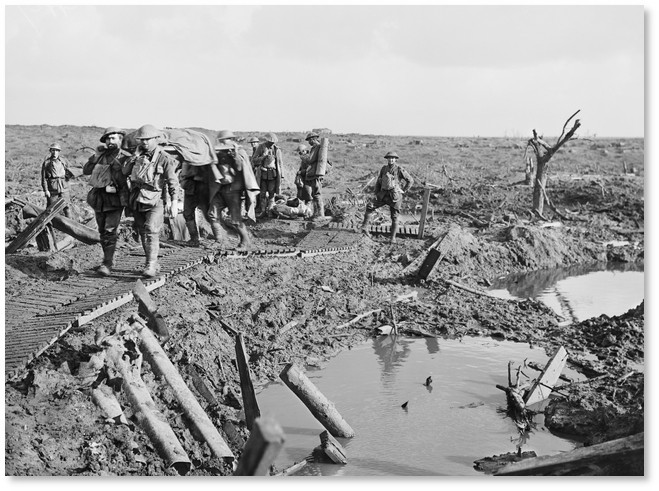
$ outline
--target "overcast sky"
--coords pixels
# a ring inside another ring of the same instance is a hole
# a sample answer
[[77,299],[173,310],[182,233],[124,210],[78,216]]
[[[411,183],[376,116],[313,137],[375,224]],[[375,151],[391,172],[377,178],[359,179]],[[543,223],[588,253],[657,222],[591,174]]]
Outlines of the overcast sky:
[[557,135],[570,114],[581,108],[582,136],[644,137],[644,6],[392,6],[221,6],[6,6],[5,10],[5,120],[7,124],[60,124],[137,127],[148,122],[160,126],[267,131],[302,131],[323,126],[339,132],[432,136],[528,136],[533,128],[546,135]]

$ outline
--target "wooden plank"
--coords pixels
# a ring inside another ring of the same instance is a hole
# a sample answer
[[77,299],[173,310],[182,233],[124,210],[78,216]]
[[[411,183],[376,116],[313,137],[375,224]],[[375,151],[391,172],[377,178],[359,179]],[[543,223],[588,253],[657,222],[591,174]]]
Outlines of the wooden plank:
[[43,213],[36,218],[6,247],[6,254],[11,254],[16,252],[23,247],[33,238],[39,233],[44,230],[53,217],[63,209],[65,205],[65,199],[61,198],[50,204]]
[[163,342],[169,339],[170,336],[166,321],[160,313],[158,313],[158,308],[151,298],[142,281],[138,279],[136,282],[132,292],[135,299],[138,303],[138,312],[147,319],[147,326],[153,331],[163,338]]
[[425,225],[429,203],[430,192],[430,188],[426,187],[424,191],[420,221],[419,224],[418,238],[421,239],[423,238],[425,230]]
[[274,419],[267,417],[257,419],[254,423],[254,427],[246,444],[233,476],[265,476],[269,474],[269,470],[276,457],[284,444],[285,439],[283,431],[279,424]]
[[[92,245],[100,242],[100,236],[99,231],[88,227],[70,218],[61,215],[57,215],[52,218],[52,226],[56,229],[69,235],[86,244]],[[23,215],[26,217],[35,217],[44,212],[44,210],[30,203],[23,204]]]
[[597,474],[599,469],[604,475],[644,475],[644,433],[642,432],[631,436],[569,451],[549,456],[543,456],[509,464],[494,474],[496,476],[518,476],[525,475],[529,476],[548,475],[574,475]]
[[245,414],[246,424],[247,428],[251,431],[257,418],[261,416],[260,410],[256,398],[252,382],[246,354],[246,350],[242,333],[238,333],[236,337],[235,347],[237,364],[240,377],[240,382]]
[[427,279],[441,255],[440,251],[434,248],[431,248],[428,253],[426,257],[417,274],[417,277],[424,280]]
[[548,398],[564,367],[568,356],[567,352],[562,345],[554,354],[547,363],[541,374],[532,385],[525,397],[524,401],[527,406],[534,404]]
[[347,459],[345,451],[340,443],[326,430],[320,434],[321,448],[324,452],[334,463],[341,464],[347,464]]
[[48,223],[43,231],[36,235],[36,239],[37,247],[39,251],[58,251],[57,242],[54,233],[53,228],[51,223]]

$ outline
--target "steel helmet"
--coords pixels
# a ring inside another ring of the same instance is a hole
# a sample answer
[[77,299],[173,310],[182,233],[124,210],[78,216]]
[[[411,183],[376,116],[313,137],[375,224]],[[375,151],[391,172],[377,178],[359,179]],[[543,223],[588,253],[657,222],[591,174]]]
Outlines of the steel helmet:
[[399,157],[397,153],[395,152],[390,151],[383,157],[386,158],[394,158],[398,159]]
[[308,146],[304,144],[299,144],[296,149],[297,152],[301,152],[306,151],[308,150]]
[[277,138],[276,134],[272,133],[266,133],[264,138],[266,142],[276,143],[278,142],[278,138]]
[[52,150],[53,149],[61,151],[61,148],[59,144],[58,143],[54,143],[50,145],[49,148],[50,149]]
[[311,139],[312,138],[319,138],[319,136],[318,134],[314,132],[309,132],[311,133],[308,133],[305,139],[307,141]]
[[220,130],[217,136],[217,140],[222,141],[222,140],[231,139],[235,139],[236,137],[232,131],[228,130]]
[[107,128],[106,128],[103,134],[100,139],[101,142],[105,143],[106,138],[112,134],[120,134],[124,137],[126,133],[124,130],[117,127],[109,127]]
[[152,125],[146,124],[139,128],[133,138],[140,140],[141,139],[148,139],[158,137],[162,135],[162,131],[158,129]]
[[259,138],[255,137],[251,137],[248,141],[248,143],[258,143],[260,142]]

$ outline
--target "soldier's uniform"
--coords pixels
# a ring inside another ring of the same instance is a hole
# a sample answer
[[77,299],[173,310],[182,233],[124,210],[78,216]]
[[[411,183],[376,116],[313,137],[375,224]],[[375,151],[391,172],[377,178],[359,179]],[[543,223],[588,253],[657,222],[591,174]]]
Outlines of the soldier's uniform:
[[[400,213],[402,205],[403,194],[409,190],[413,183],[413,179],[407,171],[395,163],[394,159],[398,159],[398,155],[394,152],[388,152],[384,158],[391,159],[388,164],[382,167],[375,184],[375,198],[367,204],[366,210],[361,230],[367,233],[368,222],[373,211],[383,206],[388,205],[390,209],[390,214],[392,222],[391,229],[391,241],[395,243],[398,226],[398,216]],[[404,184],[400,183],[404,180]]]
[[313,218],[324,216],[324,204],[322,194],[322,185],[324,173],[320,168],[318,164],[320,145],[318,142],[319,135],[315,133],[309,133],[306,138],[311,147],[309,154],[302,157],[302,167],[305,168],[303,177],[304,181],[304,188],[303,195],[306,201],[313,200],[314,206]]
[[[74,176],[69,169],[69,164],[66,159],[58,155],[57,157],[51,154],[42,162],[41,171],[41,184],[46,196],[48,206],[60,198],[64,199],[66,203],[63,212],[64,216],[72,218],[70,192],[68,180]],[[61,151],[61,147],[57,144],[50,145],[50,150],[56,150]]]
[[183,216],[185,220],[187,228],[191,238],[189,243],[193,246],[199,246],[199,233],[196,221],[196,210],[198,207],[205,217],[208,217],[210,199],[209,182],[213,180],[210,165],[198,166],[188,165],[184,163],[180,176],[181,187],[184,193]]
[[276,145],[277,137],[273,134],[267,134],[265,138],[267,140],[258,146],[252,158],[252,162],[255,169],[260,190],[259,200],[260,202],[260,215],[265,214],[267,210],[271,209],[275,203],[275,195],[280,194],[281,182],[281,176],[283,165],[282,150]]
[[[177,202],[177,198],[179,186],[176,171],[179,162],[166,153],[162,147],[158,146],[153,151],[137,155],[132,158],[124,170],[129,177],[131,185],[129,200],[129,206],[132,211],[137,229],[145,252],[146,262],[145,276],[154,276],[157,269],[157,261],[159,250],[159,236],[164,220],[164,208],[165,190],[169,195],[172,203]],[[136,138],[148,138],[153,134],[158,134],[158,130],[150,125],[145,125],[139,129]]]
[[[87,202],[95,212],[95,217],[99,232],[104,256],[102,266],[101,274],[109,274],[109,270],[112,266],[118,237],[117,233],[124,207],[128,204],[128,196],[129,190],[126,177],[122,171],[130,158],[130,154],[124,150],[117,148],[107,148],[90,157],[83,167],[83,174],[91,176],[89,182],[91,188],[87,196]],[[120,129],[111,127],[106,130],[100,141],[105,142],[107,137],[112,134],[125,135],[125,131]]]

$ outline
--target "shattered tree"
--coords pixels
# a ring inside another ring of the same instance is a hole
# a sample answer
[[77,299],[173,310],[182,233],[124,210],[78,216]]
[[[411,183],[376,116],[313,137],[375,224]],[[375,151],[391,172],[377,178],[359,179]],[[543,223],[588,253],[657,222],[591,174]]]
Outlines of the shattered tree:
[[529,139],[527,143],[527,151],[529,147],[534,152],[536,163],[536,169],[533,193],[533,211],[539,216],[544,219],[543,213],[545,201],[553,211],[563,218],[566,218],[551,204],[546,191],[546,184],[548,176],[548,164],[553,155],[568,141],[574,136],[574,134],[581,124],[579,119],[576,119],[571,129],[566,134],[566,129],[569,123],[581,110],[577,110],[565,123],[563,127],[562,132],[555,144],[551,146],[539,137],[535,129],[533,129],[533,138]]

